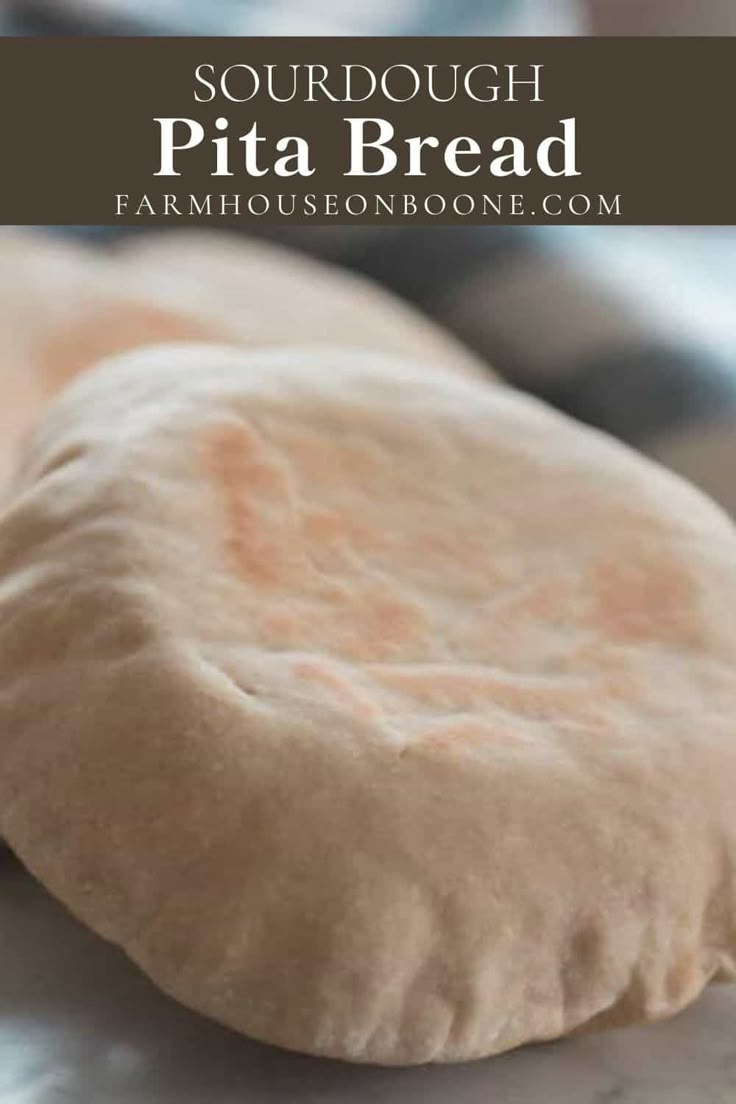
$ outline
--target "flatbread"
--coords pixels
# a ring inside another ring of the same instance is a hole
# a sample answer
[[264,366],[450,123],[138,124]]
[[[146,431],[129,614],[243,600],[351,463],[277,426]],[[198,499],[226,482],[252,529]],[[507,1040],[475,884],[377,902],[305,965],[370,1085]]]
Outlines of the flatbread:
[[[46,393],[39,373],[29,359],[29,338],[42,325],[39,316],[46,317],[48,309],[53,307],[57,297],[51,293],[38,295],[39,285],[53,284],[57,280],[56,272],[60,264],[58,250],[50,248],[43,265],[37,266],[39,256],[34,244],[41,240],[40,235],[3,230],[0,234],[0,366],[0,496],[10,476],[18,444],[46,401]],[[71,249],[71,268],[75,267],[76,253]]]
[[0,494],[12,468],[19,442],[49,401],[69,380],[103,357],[141,346],[187,340],[236,343],[251,348],[294,343],[333,342],[421,357],[450,368],[490,375],[484,364],[429,319],[368,280],[277,246],[225,234],[191,231],[136,236],[113,249],[87,246],[47,233],[6,228],[0,232],[0,471]]
[[723,513],[694,489],[623,447],[509,390],[402,360],[338,350],[279,350],[249,355],[222,348],[170,347],[119,357],[72,384],[33,441],[0,533],[0,829],[25,863],[83,922],[120,946],[161,988],[194,1009],[261,1040],[317,1054],[393,1065],[474,1058],[578,1030],[669,1016],[695,999],[707,982],[736,974],[736,530]]
[[206,326],[199,319],[171,303],[157,305],[148,294],[136,288],[134,279],[116,272],[120,266],[109,251],[84,246],[48,233],[3,228],[0,237],[0,497],[4,492],[20,444],[51,398],[71,379],[103,356],[147,344],[187,339],[222,339],[223,333]]

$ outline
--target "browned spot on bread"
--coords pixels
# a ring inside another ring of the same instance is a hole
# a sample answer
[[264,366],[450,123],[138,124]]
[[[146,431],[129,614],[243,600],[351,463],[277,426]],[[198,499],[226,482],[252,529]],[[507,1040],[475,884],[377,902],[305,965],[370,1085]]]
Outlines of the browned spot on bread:
[[355,558],[369,555],[385,546],[386,542],[382,535],[351,516],[330,509],[305,509],[302,518],[303,537],[310,557],[316,564],[328,567],[333,564],[337,565],[344,562],[347,557]]
[[419,734],[417,742],[420,746],[444,751],[451,750],[457,745],[482,745],[512,742],[515,735],[511,729],[503,729],[497,725],[493,725],[487,719],[463,718],[444,725],[433,727]]
[[293,674],[298,678],[315,686],[325,688],[329,693],[330,697],[356,716],[367,719],[374,719],[382,713],[380,706],[346,676],[338,672],[324,661],[316,658],[294,662],[292,669]]
[[372,666],[371,675],[381,686],[409,697],[430,712],[437,710],[471,710],[492,705],[527,718],[554,721],[559,717],[572,716],[577,720],[594,720],[596,713],[595,686],[592,690],[589,681],[581,682],[565,679],[518,678],[489,670],[472,670],[438,664],[420,664],[415,666]]
[[431,664],[426,666],[395,667],[389,666],[373,668],[372,676],[383,685],[411,698],[428,707],[467,708],[480,701],[487,701],[491,696],[488,676],[484,673],[475,673]]
[[304,617],[291,605],[288,607],[279,605],[268,609],[258,618],[258,636],[267,644],[273,647],[297,648],[304,643],[305,629]]
[[281,439],[288,448],[306,482],[330,484],[337,480],[350,485],[369,486],[378,482],[385,462],[374,443],[369,440],[346,439],[342,437],[333,437],[328,433],[317,431],[305,425],[281,423],[279,430]]
[[329,600],[331,632],[338,652],[354,660],[373,661],[410,657],[417,653],[422,654],[427,643],[428,631],[427,619],[418,603],[387,580],[371,579],[361,581],[357,579],[351,584],[326,583],[321,592]]
[[576,600],[575,589],[570,579],[565,575],[558,577],[533,580],[529,583],[509,588],[501,587],[498,593],[479,610],[478,621],[487,635],[508,629],[514,630],[527,623],[547,625],[554,624],[559,626],[574,625],[576,613],[575,604]]
[[528,582],[511,578],[494,584],[491,597],[480,605],[453,633],[453,644],[459,653],[497,666],[531,674],[543,671],[548,663],[554,665],[561,657],[568,655],[579,632],[577,606],[579,599],[575,579],[565,574],[547,579],[532,579]]
[[227,336],[191,316],[141,302],[122,302],[108,304],[96,304],[45,338],[38,355],[46,386],[50,392],[54,392],[79,373],[101,358],[146,345],[188,340],[203,341],[222,340]]
[[293,517],[287,473],[255,431],[244,423],[230,423],[209,429],[204,442],[204,465],[206,474],[217,486],[224,507],[224,529],[222,543],[231,566],[251,584],[273,586],[298,579],[307,566]]
[[595,563],[591,573],[592,607],[591,620],[599,632],[616,640],[677,639],[684,641],[692,635],[696,628],[695,604],[696,594],[691,576],[678,565],[674,557],[655,557],[642,550],[635,557],[609,556]]

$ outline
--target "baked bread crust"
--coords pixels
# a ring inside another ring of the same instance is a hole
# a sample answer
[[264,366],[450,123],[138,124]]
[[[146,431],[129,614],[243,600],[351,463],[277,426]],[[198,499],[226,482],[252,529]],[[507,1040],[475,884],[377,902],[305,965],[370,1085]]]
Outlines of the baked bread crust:
[[623,447],[509,390],[400,360],[328,349],[246,354],[222,348],[170,347],[123,356],[80,378],[55,406],[24,461],[13,505],[0,524],[0,830],[30,869],[85,923],[121,946],[159,986],[190,1007],[261,1040],[317,1054],[390,1064],[467,1059],[592,1026],[664,1018],[691,1002],[710,979],[734,977],[736,944],[736,533],[724,514],[691,487]]
[[280,246],[215,232],[185,231],[145,235],[105,249],[76,244],[46,233],[6,228],[0,231],[0,339],[2,402],[0,410],[0,488],[9,478],[20,441],[60,388],[101,358],[143,346],[177,341],[226,342],[253,348],[287,344],[338,343],[421,358],[457,370],[491,376],[484,363],[433,321],[369,280]]

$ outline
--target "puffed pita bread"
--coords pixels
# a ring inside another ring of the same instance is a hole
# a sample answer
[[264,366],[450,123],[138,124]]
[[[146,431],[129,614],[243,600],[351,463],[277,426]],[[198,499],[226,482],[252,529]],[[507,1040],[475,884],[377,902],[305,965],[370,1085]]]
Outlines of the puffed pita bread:
[[456,369],[490,375],[482,362],[433,322],[370,281],[275,245],[212,232],[185,231],[137,236],[113,249],[85,246],[51,234],[6,228],[0,231],[0,392],[0,488],[6,483],[19,442],[53,395],[76,375],[105,356],[146,345],[186,340],[235,343],[252,348],[294,343],[335,342],[419,357]]
[[[47,399],[46,389],[40,373],[29,355],[32,340],[58,301],[58,297],[48,290],[56,282],[59,265],[59,251],[50,244],[48,253],[35,247],[43,240],[39,234],[6,230],[0,231],[0,384],[0,497],[11,474],[17,448],[25,433],[33,423]],[[76,251],[70,249],[70,267],[74,267],[77,256]],[[38,264],[39,256],[43,257],[43,263]]]
[[143,345],[185,340],[227,341],[249,347],[330,342],[421,357],[443,365],[486,374],[484,364],[427,317],[368,280],[282,247],[228,235],[190,231],[143,235],[106,249],[74,244],[47,234],[6,229],[0,232],[0,338],[5,352],[29,366],[47,391],[53,391],[100,358]]
[[736,974],[736,532],[725,514],[685,483],[600,435],[508,390],[400,360],[327,349],[244,354],[235,350],[174,347],[126,355],[79,379],[54,408],[26,457],[12,507],[0,527],[0,829],[32,871],[91,928],[116,943],[165,991],[202,1013],[262,1040],[318,1054],[390,1064],[468,1059],[586,1028],[667,1017],[692,1001],[708,981]]
[[19,445],[50,399],[74,376],[104,355],[155,342],[189,339],[222,339],[224,333],[205,327],[199,319],[173,304],[157,305],[149,295],[136,288],[133,277],[117,273],[119,266],[109,251],[79,245],[47,233],[7,229],[0,232],[0,496],[11,473]]

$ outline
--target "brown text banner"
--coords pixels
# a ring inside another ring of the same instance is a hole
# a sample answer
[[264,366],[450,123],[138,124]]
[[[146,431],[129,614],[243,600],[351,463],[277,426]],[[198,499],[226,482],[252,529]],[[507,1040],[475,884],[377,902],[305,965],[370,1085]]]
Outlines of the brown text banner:
[[736,98],[736,38],[521,39],[505,38],[7,38],[0,40],[3,165],[0,187],[0,219],[3,223],[133,225],[188,223],[414,225],[546,223],[713,224],[736,222],[736,158],[730,115]]

